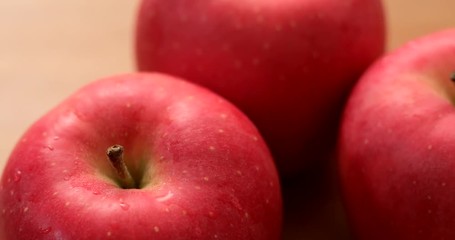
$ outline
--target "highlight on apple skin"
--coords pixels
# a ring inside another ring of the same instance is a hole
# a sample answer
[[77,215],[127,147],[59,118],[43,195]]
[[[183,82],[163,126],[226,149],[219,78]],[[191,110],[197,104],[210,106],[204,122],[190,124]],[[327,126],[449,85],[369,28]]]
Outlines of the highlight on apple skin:
[[455,86],[453,80],[455,69],[455,29],[447,29],[415,40],[377,61],[361,79],[352,94],[345,111],[339,141],[339,166],[345,203],[354,235],[359,239],[413,239],[417,240],[440,239],[455,239],[455,192],[453,188],[455,181],[455,130]]
[[139,73],[109,77],[87,85],[72,95],[32,125],[17,144],[8,161],[1,180],[0,189],[0,238],[5,240],[22,239],[242,239],[279,239],[281,230],[282,208],[278,175],[268,148],[255,127],[244,114],[224,99],[202,88],[177,78],[157,73]]

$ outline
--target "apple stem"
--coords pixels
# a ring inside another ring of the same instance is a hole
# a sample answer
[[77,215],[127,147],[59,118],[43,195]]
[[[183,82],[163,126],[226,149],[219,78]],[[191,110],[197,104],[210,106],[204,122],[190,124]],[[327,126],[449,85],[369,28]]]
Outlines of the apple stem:
[[135,182],[130,173],[123,159],[123,157],[124,147],[120,145],[113,145],[107,149],[106,153],[108,157],[111,164],[116,171],[119,178],[121,182],[121,186],[126,189],[131,189],[136,187],[136,186]]

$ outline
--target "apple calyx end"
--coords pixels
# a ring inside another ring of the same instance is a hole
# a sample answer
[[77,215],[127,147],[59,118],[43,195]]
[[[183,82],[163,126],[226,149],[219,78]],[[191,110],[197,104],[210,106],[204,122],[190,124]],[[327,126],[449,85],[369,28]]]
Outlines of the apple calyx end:
[[116,144],[106,149],[106,154],[112,167],[114,168],[117,174],[117,176],[120,182],[120,186],[125,189],[131,189],[136,188],[136,184],[129,171],[123,159],[124,147],[120,145]]

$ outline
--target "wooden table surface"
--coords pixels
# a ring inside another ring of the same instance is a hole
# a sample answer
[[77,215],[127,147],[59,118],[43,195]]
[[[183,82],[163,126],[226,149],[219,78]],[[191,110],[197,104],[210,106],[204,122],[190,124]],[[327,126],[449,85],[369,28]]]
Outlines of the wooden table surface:
[[[0,155],[0,170],[3,166],[16,142],[27,128],[38,118],[79,87],[96,78],[134,70],[132,47],[134,22],[138,1],[112,0],[42,0],[38,1],[20,0],[1,0],[0,5]],[[385,0],[388,23],[388,48],[393,49],[412,38],[444,28],[455,27],[455,17],[453,13],[455,6],[455,0]]]

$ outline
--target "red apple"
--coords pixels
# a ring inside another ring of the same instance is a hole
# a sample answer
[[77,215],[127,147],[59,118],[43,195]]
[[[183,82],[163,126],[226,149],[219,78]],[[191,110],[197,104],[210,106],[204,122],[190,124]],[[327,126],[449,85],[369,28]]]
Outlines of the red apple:
[[2,178],[0,194],[0,239],[10,240],[17,239],[195,239],[279,239],[281,224],[281,198],[277,173],[267,147],[256,129],[246,117],[232,105],[209,91],[173,77],[159,74],[132,74],[107,78],[84,87],[55,108],[33,125],[22,138],[11,155]]
[[455,192],[453,188],[455,184],[455,87],[453,82],[455,78],[455,28],[415,40],[377,62],[366,74],[355,89],[345,112],[340,139],[340,168],[346,204],[354,234],[359,239],[377,240],[392,239],[455,239]]
[[275,158],[280,172],[290,174],[305,168],[310,162],[325,157],[334,148],[339,117],[345,97],[353,84],[369,64],[384,51],[384,27],[383,10],[380,0],[286,0],[282,1],[256,0],[143,0],[137,22],[136,56],[139,69],[159,71],[173,74],[205,86],[230,100],[251,118],[263,135]]

